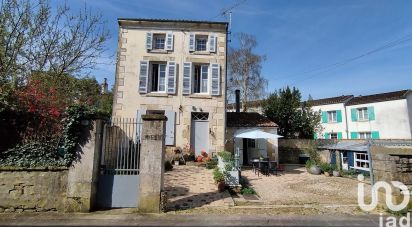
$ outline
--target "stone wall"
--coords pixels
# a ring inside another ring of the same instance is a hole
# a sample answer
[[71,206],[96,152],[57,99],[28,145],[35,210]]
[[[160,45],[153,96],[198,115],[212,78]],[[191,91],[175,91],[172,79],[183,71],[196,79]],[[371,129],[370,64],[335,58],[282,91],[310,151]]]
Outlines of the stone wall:
[[299,164],[299,155],[304,154],[305,154],[305,150],[310,148],[316,146],[317,144],[315,140],[295,139],[279,139],[279,159],[280,163],[295,164]]
[[[384,181],[389,183],[392,181],[398,181],[406,185],[411,191],[412,187],[412,148],[397,147],[371,146],[372,164],[373,171],[374,177],[375,182],[380,181]],[[398,202],[402,201],[403,196],[400,194],[400,190],[394,188],[392,195],[393,200]],[[378,194],[380,203],[385,206],[384,199],[385,194],[382,190]],[[412,208],[412,202],[411,200],[408,207]]]
[[0,170],[0,212],[16,212],[55,211],[63,211],[65,206],[67,186],[67,182],[68,171],[64,169],[54,170],[54,171],[42,169],[29,170],[9,169],[4,168]]

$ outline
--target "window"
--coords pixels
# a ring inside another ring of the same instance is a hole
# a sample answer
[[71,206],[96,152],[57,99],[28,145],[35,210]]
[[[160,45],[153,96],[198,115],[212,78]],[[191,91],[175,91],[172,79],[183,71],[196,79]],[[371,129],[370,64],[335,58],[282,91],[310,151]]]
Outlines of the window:
[[151,81],[151,85],[150,87],[152,92],[165,92],[166,90],[166,64],[152,64],[151,71],[151,77],[150,83]]
[[365,106],[365,108],[358,108],[357,110],[358,114],[358,118],[360,121],[364,120],[368,120],[369,118],[368,114],[368,110]]
[[194,68],[193,93],[208,93],[208,67],[209,69],[208,65],[195,65]]
[[153,49],[165,49],[165,34],[154,34],[153,41],[154,42],[153,45]]
[[196,35],[195,42],[195,50],[198,51],[206,51],[207,49],[207,41],[208,37],[206,36],[200,36]]
[[256,140],[254,139],[247,139],[247,147],[250,148],[255,148],[256,146]]
[[368,154],[364,153],[354,153],[354,168],[356,169],[365,170],[369,170],[369,163]]
[[330,139],[338,139],[338,137],[337,133],[330,133],[329,136],[330,134]]
[[148,110],[147,109],[146,114],[152,114],[165,115],[165,111],[163,110]]
[[337,122],[337,112],[335,111],[329,111],[327,112],[328,118],[328,122]]
[[371,132],[359,132],[359,139],[370,139],[371,137]]
[[209,117],[209,113],[199,112],[192,112],[192,120],[199,121],[207,121]]

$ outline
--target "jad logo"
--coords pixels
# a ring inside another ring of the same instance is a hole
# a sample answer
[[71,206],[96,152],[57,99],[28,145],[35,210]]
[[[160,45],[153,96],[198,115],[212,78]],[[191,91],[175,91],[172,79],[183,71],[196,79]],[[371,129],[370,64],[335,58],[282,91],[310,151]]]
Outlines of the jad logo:
[[[398,181],[391,181],[391,184],[381,181],[376,182],[372,187],[372,199],[370,204],[365,204],[365,190],[363,180],[364,182],[364,176],[362,174],[358,175],[359,184],[358,182],[358,204],[361,209],[365,211],[372,211],[377,207],[378,203],[378,189],[383,188],[385,191],[385,203],[389,210],[396,212],[406,209],[410,200],[410,192],[407,186],[402,183]],[[384,220],[384,218],[381,213],[379,220],[379,226],[382,227],[386,226],[387,227],[411,227],[410,213],[407,213],[406,217],[402,217],[397,220],[396,217],[390,216]],[[403,196],[403,201],[399,204],[394,204],[392,200],[392,191],[393,187],[399,188]]]

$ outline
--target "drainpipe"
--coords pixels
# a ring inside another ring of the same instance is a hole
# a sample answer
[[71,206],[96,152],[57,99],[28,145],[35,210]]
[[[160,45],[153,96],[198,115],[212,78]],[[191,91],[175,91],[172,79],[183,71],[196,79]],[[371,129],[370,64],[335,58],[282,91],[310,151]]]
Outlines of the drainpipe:
[[344,103],[345,118],[345,130],[347,137],[347,139],[350,139],[349,135],[348,124],[348,118],[346,106]]
[[238,89],[236,90],[235,91],[235,101],[236,109],[236,113],[239,113],[240,111],[240,90]]

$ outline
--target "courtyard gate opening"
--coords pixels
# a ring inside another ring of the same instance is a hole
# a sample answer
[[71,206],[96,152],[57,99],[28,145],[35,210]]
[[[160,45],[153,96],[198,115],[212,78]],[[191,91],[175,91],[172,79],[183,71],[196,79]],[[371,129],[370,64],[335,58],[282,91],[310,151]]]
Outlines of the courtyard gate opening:
[[104,124],[103,129],[103,135],[101,153],[97,194],[97,199],[96,203],[99,208],[104,208],[137,207],[139,196],[138,188],[139,184],[139,171],[140,149],[140,140],[141,122],[134,118],[113,118]]

